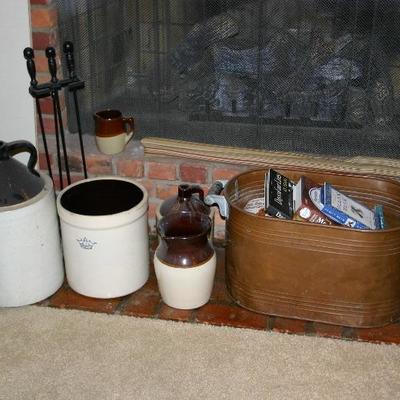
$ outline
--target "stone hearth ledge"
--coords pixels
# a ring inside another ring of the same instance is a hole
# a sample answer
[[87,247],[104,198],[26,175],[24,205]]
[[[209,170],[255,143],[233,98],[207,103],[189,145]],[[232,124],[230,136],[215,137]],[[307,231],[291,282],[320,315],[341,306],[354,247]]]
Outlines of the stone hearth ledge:
[[323,155],[315,155],[300,153],[269,151],[206,144],[150,137],[141,140],[145,155],[150,155],[169,156],[202,161],[219,162],[237,165],[241,164],[249,166],[260,167],[272,165],[279,167],[302,167],[310,169],[320,169],[350,173],[385,176],[400,179],[400,160],[385,158],[357,156],[351,157],[342,157]]
[[[400,159],[362,156],[345,157],[291,152],[269,151],[199,143],[152,137],[147,137],[140,140],[134,139],[129,142],[124,151],[117,155],[109,156],[102,154],[96,147],[94,135],[83,135],[85,153],[88,159],[99,157],[110,158],[114,160],[143,160],[147,156],[152,158],[159,157],[171,157],[191,160],[257,168],[271,166],[293,168],[302,168],[360,174],[384,176],[400,179]],[[79,158],[80,154],[78,134],[66,134],[68,154]],[[55,149],[55,138],[49,135],[49,150]],[[41,138],[38,137],[39,147],[42,147]],[[118,171],[111,171],[114,175]]]

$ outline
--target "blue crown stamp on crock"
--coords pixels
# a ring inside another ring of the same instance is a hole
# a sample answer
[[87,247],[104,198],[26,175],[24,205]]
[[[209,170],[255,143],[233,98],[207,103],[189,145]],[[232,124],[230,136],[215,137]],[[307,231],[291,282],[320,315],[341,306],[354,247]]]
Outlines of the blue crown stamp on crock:
[[82,239],[76,239],[79,244],[81,248],[88,250],[92,250],[93,248],[97,243],[98,242],[91,241],[85,237]]

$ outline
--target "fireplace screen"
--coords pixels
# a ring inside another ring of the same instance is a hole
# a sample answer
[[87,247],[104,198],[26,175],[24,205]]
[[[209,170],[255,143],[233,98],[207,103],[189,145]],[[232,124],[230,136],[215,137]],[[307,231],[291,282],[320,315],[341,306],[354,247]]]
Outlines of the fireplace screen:
[[[398,104],[400,85],[400,2],[394,0],[98,0],[58,0],[61,41],[70,40],[74,42],[79,76],[86,82],[86,88],[80,95],[85,131],[93,132],[92,113],[103,108],[119,108],[127,115],[134,116],[137,122],[137,137],[154,136],[226,145],[273,150],[310,152],[322,154],[387,156],[397,158],[400,154],[400,125]],[[71,117],[70,130],[75,131]]]

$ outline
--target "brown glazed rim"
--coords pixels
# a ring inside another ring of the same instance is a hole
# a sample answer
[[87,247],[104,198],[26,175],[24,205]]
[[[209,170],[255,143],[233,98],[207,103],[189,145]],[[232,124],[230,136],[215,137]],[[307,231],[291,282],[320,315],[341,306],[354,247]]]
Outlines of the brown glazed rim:
[[102,110],[98,112],[95,113],[95,115],[107,120],[111,120],[116,119],[122,117],[122,115],[121,111],[114,109],[109,109],[105,110]]
[[215,249],[208,258],[200,263],[191,265],[192,266],[187,266],[183,267],[178,265],[172,264],[169,263],[163,260],[160,260],[157,255],[157,257],[160,263],[161,263],[169,267],[175,268],[178,269],[189,269],[193,268],[200,267],[206,263],[210,261],[215,254]]

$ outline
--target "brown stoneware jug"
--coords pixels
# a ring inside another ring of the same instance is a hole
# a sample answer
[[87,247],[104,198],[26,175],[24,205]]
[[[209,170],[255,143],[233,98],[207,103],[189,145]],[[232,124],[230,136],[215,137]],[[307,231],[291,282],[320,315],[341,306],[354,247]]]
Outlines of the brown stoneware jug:
[[161,218],[171,213],[198,213],[206,215],[211,218],[211,228],[208,236],[210,240],[213,237],[214,217],[215,210],[204,203],[204,192],[202,188],[197,185],[182,184],[178,186],[177,194],[170,197],[160,204],[156,211],[156,218],[159,222]]
[[210,297],[214,279],[216,264],[216,257],[215,252],[209,240],[208,235],[211,229],[211,220],[207,215],[200,213],[180,213],[170,213],[159,221],[157,227],[159,238],[159,244],[154,257],[154,265],[160,291],[163,301],[169,306],[180,309],[191,309],[199,307],[207,303]]
[[[202,213],[209,216],[211,208],[204,203],[204,193],[200,186],[194,185],[182,184],[178,186],[177,195],[171,197],[165,200],[161,205],[159,209],[159,213],[158,217],[163,217],[170,213],[185,212],[198,213]],[[196,193],[199,196],[195,196]]]

